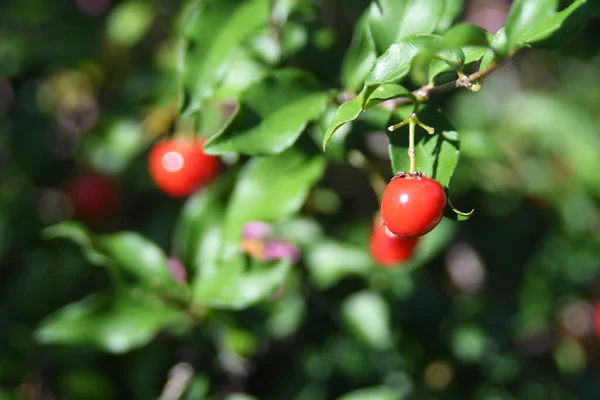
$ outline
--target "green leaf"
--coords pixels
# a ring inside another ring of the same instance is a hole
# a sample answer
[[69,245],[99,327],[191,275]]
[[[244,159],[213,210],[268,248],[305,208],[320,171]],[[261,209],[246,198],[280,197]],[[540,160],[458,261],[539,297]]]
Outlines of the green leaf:
[[371,93],[364,103],[364,110],[375,106],[386,100],[397,98],[408,98],[414,100],[414,95],[409,90],[402,86],[397,84],[390,83],[381,85]]
[[462,0],[378,0],[371,3],[359,20],[354,31],[352,42],[342,63],[342,84],[344,88],[353,91],[358,91],[361,87],[367,73],[378,55],[394,43],[411,35],[432,33],[436,31],[442,33],[449,27],[461,10]]
[[364,291],[358,292],[344,299],[341,305],[341,312],[345,321],[358,338],[373,348],[383,350],[392,346],[392,337],[390,325],[390,311],[387,303],[378,293],[370,291]]
[[463,9],[463,0],[445,0],[445,5],[444,10],[439,19],[435,31],[437,33],[443,33],[450,28],[455,19],[460,15]]
[[210,154],[219,154],[231,152],[252,155],[278,154],[292,146],[306,127],[308,123],[320,117],[326,109],[328,94],[316,90],[314,81],[309,77],[295,70],[282,70],[250,86],[241,96],[235,112],[222,129],[205,143],[204,150]]
[[490,43],[490,47],[486,51],[482,59],[480,66],[480,71],[484,70],[492,64],[498,62],[504,58],[506,54],[507,40],[505,29],[501,28],[496,34],[493,38]]
[[184,88],[188,93],[188,101],[184,109],[184,114],[188,115],[199,110],[205,99],[213,94],[225,76],[230,58],[236,48],[244,43],[252,35],[268,24],[270,14],[269,9],[270,0],[251,0],[240,2],[236,0],[218,0],[220,1],[203,2],[197,1],[190,9],[185,22],[185,33],[188,43],[187,47],[182,54],[180,66]]
[[382,386],[380,387],[374,387],[356,390],[348,393],[336,399],[338,400],[400,400],[404,397],[402,395],[399,391],[386,387]]
[[[435,31],[441,18],[447,10],[452,11],[446,8],[446,0],[379,0],[373,2],[367,11],[368,15],[369,24],[373,37],[379,51],[386,49],[394,43],[413,35],[431,33]],[[451,15],[451,11],[450,13],[445,16]]]
[[508,51],[513,51],[517,49],[517,43],[521,37],[535,25],[541,23],[541,21],[547,21],[551,19],[555,12],[558,6],[558,0],[515,0],[512,5],[505,23],[505,29],[507,40],[506,42]]
[[222,260],[212,274],[204,276],[194,283],[192,304],[197,305],[207,306],[212,308],[238,310],[249,307],[269,297],[284,283],[291,268],[291,260],[283,259],[270,263],[264,263],[256,260],[252,260],[250,269],[246,272],[245,257],[238,253],[236,257]]
[[[518,38],[518,44],[523,45],[537,42],[547,38],[553,33],[559,29],[572,14],[587,3],[586,0],[575,0],[570,6],[559,12],[554,13],[551,17],[537,20],[527,29],[520,34]],[[594,14],[588,12],[586,17],[590,17]]]
[[355,30],[350,47],[346,53],[342,62],[341,69],[341,81],[343,88],[354,92],[359,90],[362,86],[366,75],[377,57],[376,47],[366,18],[362,17],[357,24]]
[[[329,138],[326,144],[326,153],[324,154],[327,159],[334,162],[345,162],[348,150],[348,143],[347,139],[353,131],[353,124],[350,123],[341,125],[339,129],[336,130],[336,135]],[[326,133],[330,130],[330,126],[334,119],[338,111],[339,105],[329,104],[325,112],[318,122],[311,126],[308,131],[309,135],[317,146],[323,147]]]
[[464,46],[462,49],[465,55],[464,65],[470,64],[478,61],[485,55],[489,48],[485,46]]
[[468,23],[461,23],[452,27],[443,35],[444,45],[447,48],[456,48],[470,45],[473,46],[482,46],[487,47],[493,36],[482,28]]
[[[435,128],[435,133],[430,135],[417,126],[415,130],[415,154],[417,166],[417,171],[423,172],[429,177],[437,180],[442,186],[447,187],[458,163],[460,145],[458,135],[455,129],[440,110],[429,107],[422,110],[418,115],[419,119],[426,124]],[[409,171],[408,146],[408,125],[393,132],[389,132],[390,142],[390,153],[393,172]],[[406,113],[397,115],[403,119]]]
[[366,276],[370,270],[372,262],[368,254],[363,250],[354,246],[342,242],[330,240],[323,240],[323,241],[311,247],[306,255],[306,264],[310,273],[310,279],[317,288],[322,289],[326,289],[332,287],[342,279],[348,276]]
[[362,110],[363,96],[365,92],[360,92],[355,98],[345,102],[340,105],[334,117],[325,133],[323,141],[323,150],[325,151],[328,142],[336,131],[347,123],[352,121],[358,117]]
[[67,239],[79,245],[86,260],[92,264],[102,266],[110,265],[111,261],[105,254],[97,248],[89,231],[81,224],[77,222],[67,221],[48,227],[41,232],[44,239]]
[[303,205],[311,187],[320,179],[324,172],[325,162],[323,155],[311,156],[293,148],[278,155],[255,158],[246,163],[239,176],[227,208],[224,226],[227,249],[222,249],[228,257],[232,255],[232,251],[237,251],[237,245],[241,237],[241,231],[245,223],[255,220],[270,222],[279,221],[294,214]]
[[130,296],[122,294],[116,297],[111,294],[93,294],[80,301],[69,304],[44,319],[38,327],[35,333],[36,339],[40,342],[46,344],[79,345],[90,345],[112,353],[123,353],[148,344],[156,335],[160,331],[166,328],[179,328],[190,325],[189,319],[183,310],[178,310],[159,302],[142,299],[134,299]]
[[488,48],[490,41],[495,37],[483,29],[477,26],[467,23],[463,23],[455,25],[451,28],[443,35],[444,47],[450,49],[459,48],[463,51],[464,57],[463,65],[459,66],[454,66],[439,60],[433,60],[429,70],[429,82],[433,83],[436,77],[443,72],[459,69],[468,64],[479,60],[485,53]]
[[386,83],[392,83],[397,82],[407,76],[411,69],[411,65],[416,57],[421,54],[430,59],[439,59],[453,66],[461,66],[464,61],[464,55],[460,49],[445,49],[443,38],[437,35],[421,34],[409,37],[392,45],[383,55],[378,58],[372,66],[365,80],[365,85],[367,91],[365,95],[367,98],[376,86]]
[[135,277],[146,286],[155,288],[166,287],[177,284],[176,283],[169,270],[166,257],[162,250],[152,242],[139,234],[132,232],[121,232],[116,234],[99,236],[95,239],[99,246],[109,258],[113,260],[118,267]]
[[207,268],[218,259],[222,233],[221,227],[224,213],[223,197],[232,183],[231,174],[223,175],[215,182],[206,188],[197,192],[187,200],[181,211],[174,230],[172,244],[173,250],[188,269],[192,278],[197,274],[201,274],[203,268]]

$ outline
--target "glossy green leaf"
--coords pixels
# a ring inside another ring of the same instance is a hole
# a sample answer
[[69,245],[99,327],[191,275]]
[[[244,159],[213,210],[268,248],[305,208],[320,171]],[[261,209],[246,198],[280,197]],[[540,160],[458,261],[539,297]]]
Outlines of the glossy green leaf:
[[311,247],[306,254],[306,265],[308,266],[311,280],[316,287],[322,289],[326,289],[333,286],[342,279],[348,276],[366,276],[370,270],[372,263],[369,255],[363,250],[357,247],[342,242],[330,240],[325,240]]
[[110,235],[105,235],[96,237],[97,244],[109,258],[112,259],[117,266],[147,286],[157,288],[162,287],[166,287],[176,284],[169,270],[166,257],[162,250],[154,243],[139,234],[132,232],[121,232]]
[[414,95],[409,90],[402,86],[397,84],[389,83],[378,86],[369,96],[364,103],[364,110],[375,106],[386,100],[397,98],[405,98],[414,99]]
[[[456,25],[451,28],[443,35],[445,46],[449,48],[453,48],[460,47],[465,55],[463,66],[480,60],[488,49],[489,44],[493,40],[494,36],[483,29],[477,26],[467,23],[462,23]],[[438,60],[433,61],[429,73],[429,81],[433,82],[436,76],[445,71],[456,69]]]
[[[518,44],[521,45],[538,42],[539,41],[545,39],[560,28],[567,19],[571,15],[587,3],[586,0],[577,0],[562,11],[554,13],[551,17],[544,18],[539,20],[535,20],[528,29],[524,30],[519,36],[517,40]],[[591,16],[592,12],[587,14]]]
[[[335,135],[330,136],[326,144],[326,151],[324,154],[327,159],[336,162],[345,162],[349,148],[347,139],[352,132],[353,124],[351,123],[341,124]],[[308,133],[318,147],[323,147],[325,136],[330,129],[330,125],[334,120],[340,106],[332,104],[329,104],[321,119],[309,127]]]
[[335,115],[325,133],[323,141],[323,150],[326,150],[327,144],[335,132],[341,127],[357,118],[360,114],[362,110],[363,96],[365,92],[361,92],[356,97],[341,104],[337,110]]
[[232,256],[232,251],[236,251],[243,227],[246,222],[257,220],[271,222],[281,220],[292,215],[303,205],[311,187],[319,180],[324,172],[325,162],[323,156],[309,156],[293,148],[278,155],[254,158],[245,165],[239,176],[227,208],[224,226],[227,250],[223,249],[227,256]]
[[490,41],[494,37],[482,28],[468,23],[461,23],[452,27],[443,35],[444,45],[447,48],[456,48],[470,45],[473,46],[488,46]]
[[[443,38],[437,35],[423,34],[412,36],[394,44],[380,57],[375,62],[372,66],[365,80],[366,92],[365,96],[369,96],[376,86],[386,83],[392,83],[397,82],[406,77],[410,71],[414,59],[420,54],[430,59],[439,59],[451,65],[460,66],[464,61],[464,55],[460,49],[445,49]],[[424,63],[426,68],[429,63]]]
[[452,9],[446,7],[447,0],[379,0],[372,3],[367,11],[369,16],[369,25],[375,42],[380,52],[386,49],[394,43],[413,35],[431,33],[435,31],[445,11]]
[[196,2],[190,9],[185,22],[185,34],[188,44],[182,55],[180,66],[184,88],[188,95],[184,110],[184,114],[190,114],[199,110],[206,98],[212,95],[219,86],[226,73],[230,57],[234,50],[244,42],[252,35],[268,24],[269,18],[269,0],[250,0],[242,2],[234,0],[220,0],[208,2]]
[[484,70],[492,64],[500,61],[504,58],[506,54],[507,42],[507,38],[506,33],[504,28],[501,28],[496,34],[490,42],[490,45],[484,54],[480,66],[480,70]]
[[246,270],[245,256],[238,255],[233,258],[223,259],[215,270],[198,280],[194,284],[192,301],[194,305],[206,306],[211,308],[239,310],[249,307],[271,296],[285,281],[291,266],[291,260],[283,259],[275,262],[265,263],[253,260],[249,269]]
[[250,86],[240,97],[236,111],[222,129],[205,143],[205,151],[210,154],[219,154],[232,152],[253,155],[277,154],[289,148],[298,138],[305,129],[308,123],[320,117],[325,110],[327,104],[328,96],[325,92],[315,90],[314,80],[295,70],[282,70]]
[[190,322],[186,313],[161,303],[149,300],[135,299],[128,295],[123,294],[116,297],[111,294],[93,294],[80,301],[69,304],[53,313],[42,321],[35,332],[36,339],[40,342],[46,344],[79,345],[90,345],[112,353],[123,353],[146,345],[155,337],[157,333],[165,328],[187,326]]
[[[438,180],[442,186],[447,187],[458,163],[460,144],[457,132],[440,110],[429,107],[421,111],[418,116],[424,123],[435,128],[435,133],[431,135],[417,126],[415,130],[415,154],[417,165],[417,170],[424,173],[429,177]],[[392,161],[393,172],[409,171],[408,148],[408,125],[387,134],[390,138],[390,154]],[[404,118],[403,115],[398,115],[399,119]]]
[[464,46],[462,49],[465,55],[465,60],[464,65],[470,64],[479,61],[485,55],[489,48],[485,46],[468,46]]
[[380,0],[372,2],[363,14],[356,25],[351,45],[347,52],[342,64],[342,84],[344,88],[357,92],[361,87],[366,75],[377,56],[394,43],[411,35],[432,33],[436,31],[442,33],[449,27],[461,10],[462,0]]
[[543,21],[547,21],[552,18],[558,5],[558,0],[515,0],[512,4],[510,11],[505,22],[505,29],[507,41],[506,43],[508,51],[513,51],[517,49],[517,43],[520,37],[530,30],[534,25],[539,24]]
[[387,387],[382,386],[380,387],[375,387],[355,390],[337,398],[337,400],[402,400],[403,396],[400,392]]
[[341,67],[341,81],[343,88],[356,92],[360,90],[362,86],[366,75],[377,57],[377,52],[367,19],[364,17],[356,24],[355,32],[350,47],[344,57]]
[[376,349],[384,349],[389,348],[392,344],[392,336],[390,324],[390,311],[387,302],[378,293],[370,291],[356,292],[342,301],[341,308],[341,312],[344,319],[350,328],[361,341]]
[[102,251],[98,249],[92,238],[91,234],[82,224],[77,222],[67,221],[48,227],[42,232],[42,236],[46,239],[66,239],[71,241],[80,246],[87,261],[95,265],[108,265],[112,262]]
[[[246,90],[253,84],[265,78],[269,72],[268,67],[262,63],[258,61],[250,51],[243,47],[238,47],[231,52],[227,65],[227,69],[222,78],[212,97],[216,99],[222,99],[226,101],[237,98],[242,92]],[[204,106],[200,111],[202,112],[202,118],[207,118],[206,111]]]

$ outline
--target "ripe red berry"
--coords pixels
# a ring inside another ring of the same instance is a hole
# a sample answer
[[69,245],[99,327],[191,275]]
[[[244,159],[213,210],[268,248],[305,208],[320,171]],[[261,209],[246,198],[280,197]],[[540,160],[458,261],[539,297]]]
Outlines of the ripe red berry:
[[377,224],[373,230],[370,239],[369,247],[372,258],[379,264],[385,267],[390,267],[403,262],[411,258],[413,254],[419,238],[417,237],[406,237],[396,236],[389,232],[383,224]]
[[390,231],[397,235],[407,237],[424,235],[433,229],[442,219],[447,200],[446,195],[441,185],[435,180],[417,175],[410,175],[402,173],[391,180],[384,191],[381,208],[382,219]]
[[67,193],[73,204],[76,217],[89,222],[98,222],[107,218],[116,210],[118,202],[117,189],[115,182],[104,176],[94,173],[84,173],[73,178],[67,185]]
[[188,196],[197,189],[211,182],[216,176],[220,168],[220,163],[217,157],[205,154],[203,150],[203,141],[197,140],[169,139],[157,143],[149,153],[149,172],[156,185],[164,192],[173,197],[182,198]]

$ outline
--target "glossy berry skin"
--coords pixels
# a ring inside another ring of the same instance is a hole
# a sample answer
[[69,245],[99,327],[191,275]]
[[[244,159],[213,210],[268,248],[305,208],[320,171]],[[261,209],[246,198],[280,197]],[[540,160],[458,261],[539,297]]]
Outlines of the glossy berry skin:
[[198,140],[168,139],[155,144],[149,155],[149,172],[156,185],[165,193],[176,198],[185,198],[197,189],[210,183],[218,174],[220,167],[219,158],[205,154],[203,150],[203,141]]
[[73,178],[67,185],[67,193],[72,202],[76,217],[85,221],[95,223],[104,220],[114,213],[118,204],[118,192],[116,183],[104,176],[94,173],[84,173]]
[[436,180],[416,175],[412,176],[405,174],[400,174],[389,182],[383,194],[381,209],[382,219],[390,231],[399,236],[407,237],[420,236],[425,234],[432,230],[442,219],[447,200],[446,195],[442,187]]
[[404,237],[396,236],[389,232],[383,224],[377,224],[374,228],[371,234],[369,246],[371,257],[379,264],[384,267],[389,267],[396,266],[401,263],[406,261],[411,258],[419,239],[418,237]]

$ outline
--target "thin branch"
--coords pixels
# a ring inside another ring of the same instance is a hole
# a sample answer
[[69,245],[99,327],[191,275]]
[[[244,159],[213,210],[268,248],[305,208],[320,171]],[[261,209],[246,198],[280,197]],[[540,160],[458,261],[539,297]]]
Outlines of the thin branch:
[[[459,76],[456,80],[437,86],[425,85],[420,88],[413,91],[412,93],[419,103],[426,103],[431,97],[431,96],[451,91],[463,87],[471,89],[475,87],[476,81],[484,77],[509,61],[512,57],[512,54],[510,56],[497,63],[492,63],[484,69],[473,73],[469,75],[459,74]],[[379,104],[379,107],[389,110],[395,110],[399,105],[412,103],[414,101],[409,98],[398,98],[385,101]]]

